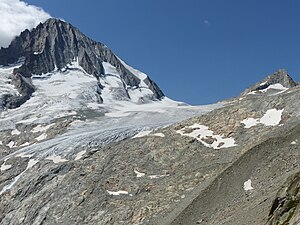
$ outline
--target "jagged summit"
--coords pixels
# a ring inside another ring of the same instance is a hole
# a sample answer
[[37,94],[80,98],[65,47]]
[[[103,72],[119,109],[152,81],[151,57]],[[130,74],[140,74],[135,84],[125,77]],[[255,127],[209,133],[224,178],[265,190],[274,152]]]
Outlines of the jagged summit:
[[273,74],[268,76],[263,80],[259,82],[247,89],[242,93],[242,95],[255,94],[272,93],[271,94],[285,91],[286,90],[293,87],[298,86],[298,83],[293,80],[288,74],[286,70],[282,69],[280,69]]
[[[28,99],[35,89],[31,79],[33,75],[40,75],[49,73],[55,71],[61,71],[69,68],[69,65],[75,62],[88,74],[92,75],[98,80],[99,92],[106,86],[111,85],[105,81],[100,80],[108,75],[112,75],[118,78],[118,92],[123,89],[121,98],[130,100],[132,96],[128,93],[140,89],[148,89],[147,94],[135,94],[139,99],[137,100],[143,102],[149,100],[160,100],[165,96],[160,89],[148,76],[134,69],[127,65],[121,60],[108,48],[103,44],[95,41],[87,37],[76,28],[70,24],[59,19],[51,18],[30,31],[26,30],[13,40],[8,48],[0,48],[0,65],[5,66],[15,63],[21,59],[25,60],[20,67],[14,69],[15,76],[18,77],[19,83],[25,84],[21,87],[14,83],[22,97],[18,96],[16,100],[9,104],[9,108],[13,108],[17,107]],[[20,82],[25,79],[26,77],[26,82]]]

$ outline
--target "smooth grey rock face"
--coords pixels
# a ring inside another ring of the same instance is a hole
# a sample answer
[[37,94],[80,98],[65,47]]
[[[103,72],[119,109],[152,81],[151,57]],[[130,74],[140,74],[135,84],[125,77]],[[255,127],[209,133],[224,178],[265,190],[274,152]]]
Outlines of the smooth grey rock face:
[[[13,73],[28,79],[29,83],[32,75],[39,75],[51,72],[57,68],[60,70],[68,67],[68,65],[74,61],[78,60],[80,66],[89,74],[94,75],[97,79],[105,73],[102,62],[107,62],[114,66],[118,70],[125,85],[129,87],[139,86],[141,80],[127,69],[114,54],[111,50],[107,48],[104,44],[91,40],[70,24],[57,19],[51,18],[44,23],[39,25],[31,31],[26,30],[13,40],[8,48],[1,48],[0,53],[0,65],[7,65],[15,63],[23,56],[25,60],[24,63],[20,68],[16,69]],[[22,99],[17,98],[15,99],[9,98],[6,107],[10,108],[14,108],[28,100],[33,92],[33,89],[28,89],[27,84],[23,83],[25,86],[20,88],[20,82],[15,84],[18,89],[22,88]],[[164,95],[158,86],[148,76],[146,84],[153,93],[154,100],[160,100]],[[101,88],[100,82],[99,87]]]

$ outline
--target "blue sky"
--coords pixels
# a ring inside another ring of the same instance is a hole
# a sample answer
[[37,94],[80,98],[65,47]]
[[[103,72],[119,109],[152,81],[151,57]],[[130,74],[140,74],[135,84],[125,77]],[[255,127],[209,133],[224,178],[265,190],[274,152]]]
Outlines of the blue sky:
[[62,18],[75,26],[90,37],[105,44],[130,65],[146,73],[157,82],[167,96],[176,100],[184,101],[191,104],[206,104],[238,95],[241,91],[279,69],[285,68],[295,80],[300,80],[300,1],[296,0],[247,0],[125,0],[32,0],[25,0],[30,4],[38,5],[55,17]]

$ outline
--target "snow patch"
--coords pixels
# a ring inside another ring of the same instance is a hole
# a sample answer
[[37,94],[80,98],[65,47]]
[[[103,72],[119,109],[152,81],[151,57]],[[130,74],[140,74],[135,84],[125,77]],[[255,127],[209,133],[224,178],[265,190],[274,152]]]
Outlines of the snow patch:
[[142,173],[136,170],[134,170],[135,173],[138,178],[143,177],[147,174],[143,173]]
[[280,93],[281,93],[289,89],[289,88],[284,87],[282,84],[278,83],[277,84],[273,84],[268,86],[267,88],[260,90],[259,90],[260,92],[265,93],[269,90],[272,89],[280,91]]
[[156,179],[170,176],[168,175],[149,175],[151,176],[147,176],[151,179]]
[[16,130],[12,130],[11,135],[18,135],[22,133],[19,131],[20,130],[15,129]]
[[103,67],[105,72],[105,74],[115,75],[115,76],[119,77],[119,73],[116,68],[117,67],[115,67],[109,63],[105,62],[102,62]]
[[251,179],[249,179],[245,182],[244,183],[244,190],[247,191],[253,190],[255,188],[252,187],[252,183]]
[[248,118],[246,119],[245,119],[242,121],[240,122],[246,126],[243,127],[247,128],[250,128],[254,126],[255,126],[260,123],[259,120],[260,119]]
[[185,127],[181,129],[176,131],[178,133],[184,136],[187,136],[195,138],[207,147],[213,148],[216,149],[227,148],[236,146],[234,138],[227,138],[222,136],[224,135],[214,135],[213,131],[209,130],[210,129],[206,126],[195,123],[194,125]]
[[34,159],[30,159],[28,163],[27,167],[25,171],[31,168],[40,161]]
[[137,138],[143,137],[149,135],[150,134],[152,130],[144,130],[146,131],[141,131],[134,136],[133,135],[132,139]]
[[107,193],[110,195],[116,196],[123,195],[127,195],[130,194],[126,191],[121,190],[116,192],[112,191],[108,191],[107,189]]
[[1,195],[12,188],[15,184],[26,171],[31,168],[40,161],[34,159],[30,159],[27,166],[25,170],[13,179],[13,181],[9,184],[3,187],[1,191],[0,190],[0,195]]
[[8,165],[4,164],[7,162],[5,160],[4,163],[1,165],[0,170],[1,171],[5,171],[11,168],[12,166],[13,165]]
[[160,137],[164,137],[166,136],[162,133],[156,133],[152,135],[155,136]]
[[267,126],[275,126],[279,124],[281,120],[282,114],[284,110],[285,109],[279,110],[275,109],[271,109],[267,111],[264,116],[260,119],[260,123],[261,123]]
[[56,124],[50,124],[45,126],[39,125],[38,125],[31,130],[32,133],[35,133],[47,131],[50,127],[54,126]]
[[23,143],[25,144],[20,145],[20,147],[25,147],[30,145],[30,143],[28,142]]
[[258,119],[250,118],[244,119],[244,120],[240,122],[246,126],[243,127],[247,128],[250,128],[259,124],[262,124],[266,126],[274,126],[279,125],[284,109],[280,110],[274,109],[270,109],[264,114],[262,118]]
[[292,141],[291,144],[292,145],[296,145],[297,143],[297,139],[296,141]]
[[25,171],[23,171],[23,172],[19,174],[19,175],[15,177],[11,183],[3,187],[1,191],[0,190],[0,195],[1,195],[12,188],[14,185],[19,179],[23,174]]
[[10,141],[7,145],[9,148],[13,148],[15,143],[14,141]]
[[[289,88],[284,87],[282,84],[278,83],[270,85],[267,88],[259,90],[249,92],[247,95],[254,95],[258,93],[266,93],[270,90],[280,91],[277,93],[271,95],[274,95],[280,94],[288,90]],[[263,82],[265,83],[261,83],[260,86],[262,86],[266,84],[268,82]]]
[[75,160],[74,158],[75,161],[81,159],[86,152],[86,150],[84,150],[79,152],[76,154]]
[[65,159],[60,156],[54,155],[50,155],[52,156],[49,156],[45,159],[53,161],[54,164],[55,162],[55,164],[68,161],[68,160]]
[[41,141],[47,139],[47,134],[44,133],[42,134],[36,138],[34,138],[38,141]]

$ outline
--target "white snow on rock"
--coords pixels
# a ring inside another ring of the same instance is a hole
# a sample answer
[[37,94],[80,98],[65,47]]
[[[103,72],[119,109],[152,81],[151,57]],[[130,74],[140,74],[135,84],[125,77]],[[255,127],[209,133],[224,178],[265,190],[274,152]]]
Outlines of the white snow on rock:
[[10,141],[7,145],[9,148],[13,148],[15,143],[14,141]]
[[142,173],[136,170],[134,170],[135,173],[138,178],[142,177],[146,175],[145,173]]
[[246,118],[248,119],[244,119],[244,120],[240,122],[245,125],[245,128],[250,128],[257,125],[258,123],[259,125],[259,121],[258,119],[250,118]]
[[38,141],[41,141],[47,139],[47,134],[44,133],[42,134],[36,138],[34,138]]
[[[260,93],[266,93],[271,90],[274,91],[279,91],[276,93],[271,95],[275,95],[280,94],[288,90],[289,88],[284,87],[282,84],[278,83],[277,84],[273,84],[268,86],[267,88],[259,90],[249,92],[248,95],[254,95]],[[265,83],[260,84],[260,86],[262,86],[267,82],[263,82]]]
[[132,139],[142,137],[149,136],[147,135],[152,136],[160,137],[164,137],[166,136],[162,133],[159,133],[149,134],[153,131],[151,130],[143,130],[139,132],[139,133],[132,137]]
[[119,58],[118,58],[120,61],[125,67],[127,69],[137,77],[139,78],[144,85],[145,86],[147,85],[143,82],[148,76],[144,73],[128,65],[122,60]]
[[277,84],[273,84],[268,86],[267,88],[260,90],[259,91],[263,93],[265,93],[269,90],[271,90],[271,89],[280,91],[280,93],[281,93],[289,89],[289,88],[284,87],[282,84],[278,83]]
[[18,135],[22,133],[19,131],[20,130],[15,129],[16,130],[12,130],[11,135]]
[[[104,68],[105,75],[100,78],[100,83],[105,88],[101,91],[101,95],[105,104],[109,104],[117,100],[124,100],[124,96],[120,96],[120,92],[124,92],[124,83],[122,79],[120,74],[116,68],[107,62],[103,62],[102,64]],[[140,84],[136,87],[126,87],[127,92],[129,96],[127,100],[135,103],[139,103],[145,99],[152,99],[153,93],[148,86],[144,81],[147,77],[147,75],[139,71],[132,68],[122,61],[120,60],[123,65],[135,76],[140,79]]]
[[34,159],[30,159],[27,166],[26,170],[28,170],[28,169],[33,167],[33,166],[39,162],[39,161]]
[[260,120],[260,124],[261,123],[267,126],[275,126],[279,124],[281,120],[282,114],[284,110],[285,109],[279,110],[275,109],[272,109],[268,110]]
[[0,195],[1,195],[7,191],[9,191],[19,179],[22,175],[23,175],[24,171],[23,172],[19,174],[19,175],[15,177],[11,183],[3,187],[1,191],[0,190]]
[[[207,147],[213,148],[216,149],[227,148],[236,146],[234,138],[227,138],[222,136],[224,135],[214,135],[214,132],[212,131],[206,126],[195,123],[194,125],[185,127],[177,131],[176,132],[184,136],[187,136],[195,138]],[[215,139],[214,140],[212,144],[205,142],[205,138],[206,139],[209,138]],[[191,129],[191,132],[187,133],[187,129],[188,130]]]
[[32,133],[42,132],[46,131],[51,127],[56,124],[51,124],[44,126],[43,126],[39,124],[40,125],[38,125],[31,130]]
[[68,160],[65,159],[60,156],[54,155],[50,155],[52,156],[48,156],[46,159],[53,161],[54,164],[55,162],[55,164],[68,161]]
[[30,145],[30,143],[28,142],[26,142],[21,145],[19,146],[21,147],[25,147]]
[[133,135],[132,139],[137,138],[143,137],[148,135],[153,131],[151,130],[143,130],[145,131],[141,131],[134,136]]
[[170,176],[168,175],[149,175],[148,177],[151,179],[156,179]]
[[246,128],[250,128],[259,124],[262,124],[266,126],[274,126],[279,125],[279,124],[281,120],[284,109],[280,110],[274,109],[269,109],[271,110],[267,110],[267,111],[263,116],[263,117],[259,119],[249,118],[242,120],[241,123],[245,125],[243,126]]
[[5,162],[1,165],[0,170],[1,171],[5,171],[11,168],[13,166],[11,165],[6,165],[6,161],[3,161]]
[[291,144],[292,145],[296,145],[297,143],[297,139],[296,141],[292,141]]
[[249,179],[245,182],[244,183],[244,190],[247,191],[253,190],[255,188],[252,187],[252,183],[251,179]]
[[9,184],[3,187],[1,191],[0,190],[0,195],[1,195],[12,188],[24,173],[29,169],[33,167],[33,166],[39,162],[39,161],[34,159],[30,159],[27,166],[25,170],[13,179],[13,181]]
[[154,133],[153,136],[161,137],[165,137],[166,136],[162,133]]
[[121,190],[116,192],[112,191],[108,191],[107,189],[107,193],[110,195],[116,196],[123,195],[127,195],[130,194],[126,191]]
[[111,64],[106,62],[102,62],[103,67],[105,72],[105,74],[114,75],[118,77],[119,77],[119,73],[116,68],[117,67],[112,66]]
[[86,150],[84,150],[79,152],[76,154],[74,161],[75,160],[76,161],[82,158],[83,156],[86,152]]

